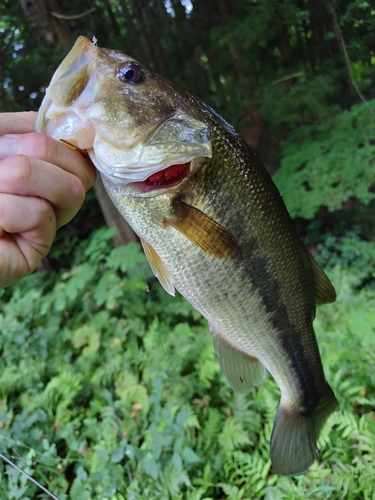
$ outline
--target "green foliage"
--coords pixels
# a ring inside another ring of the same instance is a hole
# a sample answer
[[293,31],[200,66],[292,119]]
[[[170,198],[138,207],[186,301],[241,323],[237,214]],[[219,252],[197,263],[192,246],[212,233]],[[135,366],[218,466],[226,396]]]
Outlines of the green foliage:
[[267,117],[271,130],[278,132],[293,125],[299,124],[314,123],[326,116],[335,109],[331,103],[337,91],[336,83],[334,77],[330,75],[308,75],[300,74],[296,79],[295,84],[291,86],[287,85],[279,85],[273,84],[266,86],[261,90],[259,98],[262,116]]
[[[275,175],[274,180],[282,195],[292,217],[313,218],[321,207],[326,207],[330,212],[341,209],[348,200],[353,198],[367,205],[375,196],[373,188],[375,181],[375,143],[374,120],[368,108],[364,103],[325,120],[320,125],[304,126],[294,131],[283,146],[283,156],[281,166]],[[371,101],[371,107],[375,111],[375,101]]]
[[352,230],[347,232],[341,237],[331,234],[324,237],[322,242],[317,247],[317,254],[315,255],[319,262],[324,268],[339,265],[349,270],[351,277],[351,284],[357,289],[361,289],[365,286],[375,288],[375,241],[372,240],[368,241],[364,239],[356,231]]
[[[362,498],[372,500],[375,445],[375,427],[372,413],[375,405],[375,377],[371,370],[375,362],[375,320],[372,310],[375,291],[368,286],[356,291],[360,283],[366,282],[371,264],[375,259],[375,245],[359,245],[361,255],[351,253],[356,246],[353,233],[340,240],[340,255],[335,259],[328,243],[320,248],[317,258],[331,265],[331,275],[338,290],[338,302],[319,309],[315,324],[327,376],[340,401],[341,411],[331,416],[320,439],[321,456],[307,474],[298,478],[279,478],[272,473],[269,457],[269,440],[280,392],[271,378],[249,396],[235,395],[221,376],[205,321],[180,297],[170,298],[153,279],[144,257],[136,244],[114,249],[111,242],[112,230],[103,228],[78,245],[72,256],[73,266],[56,274],[36,273],[2,293],[0,300],[0,438],[2,451],[62,499],[177,499],[198,500],[219,498],[238,499]],[[0,498],[36,498],[37,488],[5,463],[0,463]]]

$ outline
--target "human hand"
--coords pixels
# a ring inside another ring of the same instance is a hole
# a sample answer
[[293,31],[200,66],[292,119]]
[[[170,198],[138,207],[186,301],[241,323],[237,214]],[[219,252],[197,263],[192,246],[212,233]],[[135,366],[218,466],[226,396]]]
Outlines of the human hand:
[[76,214],[82,205],[86,192],[95,182],[96,172],[91,163],[78,152],[43,134],[33,132],[36,113],[31,112],[21,113],[0,113],[0,288],[6,287],[31,273],[50,250],[57,229],[70,221]]

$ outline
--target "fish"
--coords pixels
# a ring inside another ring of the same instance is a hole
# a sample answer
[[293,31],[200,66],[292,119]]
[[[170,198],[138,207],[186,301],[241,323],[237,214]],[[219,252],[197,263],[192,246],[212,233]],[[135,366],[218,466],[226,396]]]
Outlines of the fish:
[[102,48],[81,35],[53,76],[37,116],[35,129],[87,153],[99,172],[109,196],[117,209],[139,237],[153,272],[168,293],[174,296],[176,289],[207,319],[219,365],[230,387],[238,393],[248,393],[261,384],[268,371],[280,388],[281,396],[270,440],[270,458],[274,473],[287,476],[303,474],[314,462],[318,454],[317,441],[327,419],[338,407],[337,400],[325,377],[313,325],[317,305],[334,302],[336,297],[334,287],[300,240],[281,196],[269,174],[233,127],[203,101],[149,69],[135,59],[119,51]]

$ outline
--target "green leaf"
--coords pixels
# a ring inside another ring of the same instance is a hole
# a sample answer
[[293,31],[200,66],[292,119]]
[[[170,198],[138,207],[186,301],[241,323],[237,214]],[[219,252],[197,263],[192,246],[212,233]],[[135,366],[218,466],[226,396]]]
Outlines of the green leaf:
[[183,449],[182,454],[183,459],[188,463],[192,463],[201,462],[202,460],[189,446],[185,446]]
[[182,460],[180,454],[175,452],[172,457],[172,463],[175,469],[180,472],[181,471],[183,470]]
[[190,410],[183,409],[178,412],[175,418],[175,420],[177,424],[183,426],[189,417],[190,415]]
[[125,455],[125,446],[119,446],[113,451],[112,455],[111,460],[112,463],[117,463],[122,461]]
[[153,458],[147,457],[143,462],[143,466],[145,473],[151,477],[152,479],[157,480],[159,473],[159,469],[160,469],[158,464]]

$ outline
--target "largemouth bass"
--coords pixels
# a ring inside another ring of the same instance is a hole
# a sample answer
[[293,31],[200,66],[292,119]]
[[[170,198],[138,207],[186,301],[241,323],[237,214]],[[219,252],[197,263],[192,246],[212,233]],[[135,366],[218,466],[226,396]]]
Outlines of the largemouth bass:
[[326,419],[337,408],[337,401],[325,378],[313,327],[316,305],[335,301],[335,292],[328,278],[308,253],[299,239],[280,195],[269,175],[233,128],[205,103],[148,69],[132,58],[118,51],[100,48],[81,36],[53,76],[37,118],[36,130],[65,141],[87,152],[100,173],[108,193],[118,210],[138,235],[153,271],[166,291],[174,296],[175,288],[208,320],[219,364],[230,386],[237,392],[248,392],[261,383],[268,369],[280,388],[281,398],[271,437],[270,454],[274,472],[283,475],[298,475],[307,470],[317,456],[317,439]]

